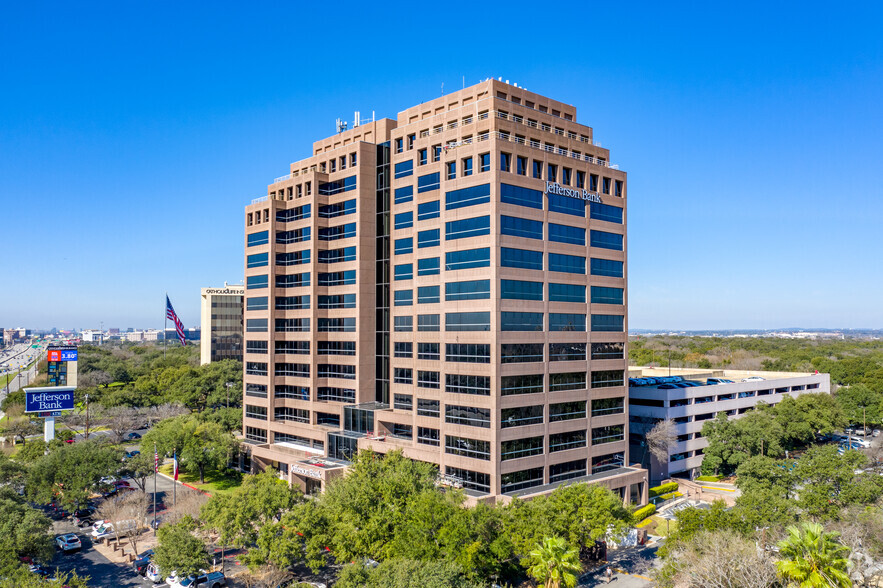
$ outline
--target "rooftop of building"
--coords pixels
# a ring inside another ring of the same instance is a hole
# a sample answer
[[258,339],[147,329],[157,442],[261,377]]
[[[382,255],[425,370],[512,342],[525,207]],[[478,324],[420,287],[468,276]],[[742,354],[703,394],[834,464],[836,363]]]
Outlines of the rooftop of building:
[[813,376],[819,374],[810,372],[784,372],[743,370],[653,367],[628,366],[629,387],[642,387],[651,388],[663,386],[667,388],[671,386],[682,388],[688,387],[747,382],[776,381]]

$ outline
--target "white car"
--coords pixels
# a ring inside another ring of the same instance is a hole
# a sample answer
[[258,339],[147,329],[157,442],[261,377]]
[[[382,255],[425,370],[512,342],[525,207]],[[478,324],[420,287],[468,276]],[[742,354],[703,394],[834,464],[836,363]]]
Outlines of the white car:
[[92,531],[91,536],[94,542],[100,543],[106,538],[110,536],[114,533],[113,523],[105,522],[96,528]]
[[156,584],[161,583],[162,579],[158,566],[153,562],[148,564],[146,569],[145,576],[147,579]]
[[757,376],[751,376],[753,377],[748,377],[741,380],[743,382],[764,381],[765,381],[765,378]]
[[58,549],[66,553],[72,551],[80,549],[82,548],[81,542],[77,535],[73,533],[69,533],[60,535],[55,538],[56,544]]

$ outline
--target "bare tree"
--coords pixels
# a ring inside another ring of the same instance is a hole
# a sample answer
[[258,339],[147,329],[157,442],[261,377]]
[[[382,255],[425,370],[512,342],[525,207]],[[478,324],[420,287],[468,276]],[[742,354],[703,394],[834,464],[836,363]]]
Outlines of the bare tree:
[[[179,486],[176,491],[177,495],[173,503],[164,516],[164,523],[169,523],[173,524],[180,521],[186,514],[198,521],[202,506],[208,501],[208,496],[198,491],[181,486]],[[167,494],[165,499],[168,506],[169,497]]]
[[[670,451],[675,448],[677,438],[676,427],[673,421],[669,419],[665,419],[656,423],[645,435],[646,445],[646,450],[659,462],[663,464],[667,463]],[[649,471],[651,463],[648,463],[648,471]]]
[[158,422],[163,420],[191,412],[186,408],[180,405],[170,403],[144,409],[142,413],[143,420],[147,422],[148,426],[152,426]]
[[147,529],[147,511],[149,502],[146,493],[131,491],[108,499],[98,508],[98,513],[101,518],[110,521],[113,526],[113,539],[117,541],[121,538],[127,537],[135,553],[137,554],[137,544],[143,531]]
[[777,572],[774,561],[768,554],[759,550],[754,542],[742,538],[736,534],[724,531],[709,532],[701,531],[688,541],[683,543],[673,550],[667,558],[667,564],[671,565],[675,572],[673,579],[674,586],[686,588],[770,588],[778,585]]
[[125,433],[136,427],[142,420],[139,409],[121,406],[108,408],[104,412],[104,421],[112,433],[117,443],[122,443]]
[[94,370],[78,375],[77,385],[80,387],[91,387],[106,386],[114,381],[111,376],[102,370]]
[[41,430],[40,424],[32,420],[30,416],[24,414],[24,407],[17,405],[9,408],[6,422],[0,430],[4,436],[9,437],[14,441],[19,440],[23,444],[28,436],[38,434]]
[[291,579],[292,575],[290,571],[271,565],[267,565],[252,571],[251,569],[242,574],[237,575],[237,579],[241,582],[248,588],[274,588],[284,584],[287,580]]

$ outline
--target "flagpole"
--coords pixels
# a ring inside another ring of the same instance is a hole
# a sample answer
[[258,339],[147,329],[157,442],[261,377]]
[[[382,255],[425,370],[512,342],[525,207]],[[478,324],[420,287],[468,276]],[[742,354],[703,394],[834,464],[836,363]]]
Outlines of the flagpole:
[[174,470],[173,474],[174,478],[173,485],[173,508],[177,507],[176,506],[176,493],[178,474],[178,465],[176,451],[176,447],[173,451],[173,458]]
[[157,481],[158,459],[157,449],[155,444],[155,460],[154,487],[153,500],[154,522],[153,526],[154,532],[154,536],[156,536],[157,524],[156,525],[157,519],[156,499],[157,487]]
[[168,311],[168,296],[166,292],[166,298],[167,300],[164,306],[164,322],[163,339],[164,343],[163,348],[163,358],[165,359],[167,343],[166,333],[167,329]]

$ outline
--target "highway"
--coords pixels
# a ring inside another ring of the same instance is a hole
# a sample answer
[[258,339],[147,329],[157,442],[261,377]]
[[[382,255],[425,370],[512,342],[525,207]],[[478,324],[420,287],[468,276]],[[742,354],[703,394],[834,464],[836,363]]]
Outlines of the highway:
[[[17,391],[21,387],[27,386],[37,376],[37,360],[43,357],[47,345],[42,344],[37,348],[32,348],[30,343],[27,344],[17,344],[0,352],[0,377],[18,372],[33,362],[33,366],[20,373],[20,375],[10,380],[6,386],[0,388],[0,403],[8,393]],[[4,415],[0,410],[0,419]]]

